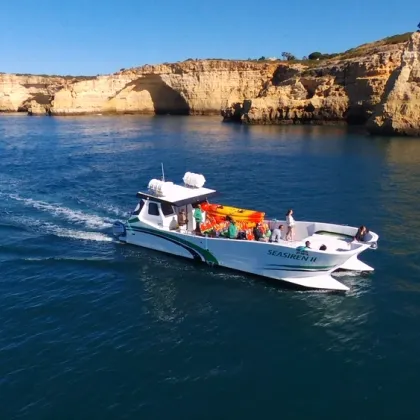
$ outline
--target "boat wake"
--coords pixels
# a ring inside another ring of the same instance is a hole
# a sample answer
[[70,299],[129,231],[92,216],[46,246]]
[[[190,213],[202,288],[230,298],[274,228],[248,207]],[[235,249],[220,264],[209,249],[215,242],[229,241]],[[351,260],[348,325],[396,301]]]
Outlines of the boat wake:
[[363,277],[363,275],[364,273],[360,271],[352,271],[345,270],[341,271],[336,271],[332,273],[332,276],[335,277],[339,278],[356,277]]
[[105,212],[108,214],[112,214],[115,217],[126,219],[130,211],[126,210],[123,210],[116,206],[108,203],[99,201],[100,202],[94,202],[90,200],[87,200],[83,198],[77,197],[76,199],[78,203],[82,204],[90,208],[94,208],[97,210]]
[[9,197],[24,204],[26,206],[34,208],[38,210],[46,212],[53,215],[54,217],[58,217],[66,220],[73,224],[82,225],[92,229],[102,229],[111,227],[115,220],[112,220],[95,215],[85,213],[81,211],[72,209],[55,204],[48,203],[43,201],[36,200],[29,198],[23,198],[15,194],[11,194]]
[[50,233],[56,236],[61,237],[74,239],[94,241],[101,242],[111,242],[114,240],[112,237],[100,232],[93,232],[79,231],[68,229],[61,228],[53,225]]
[[61,227],[55,224],[19,215],[9,216],[9,222],[7,226],[18,228],[22,228],[39,234],[53,235],[58,237],[82,240],[85,240],[101,242],[111,242],[115,240],[110,234],[94,231],[84,231]]
[[101,230],[107,230],[111,227],[115,220],[111,218],[102,217],[98,215],[86,213],[80,210],[76,210],[54,203],[50,203],[30,198],[25,198],[15,194],[8,194],[7,198],[50,215],[71,225],[65,227],[47,220],[42,220],[12,211],[3,211],[5,218],[3,225],[9,228],[22,228],[37,233],[50,234],[58,237],[101,242],[110,242],[114,240],[111,233],[101,232]]

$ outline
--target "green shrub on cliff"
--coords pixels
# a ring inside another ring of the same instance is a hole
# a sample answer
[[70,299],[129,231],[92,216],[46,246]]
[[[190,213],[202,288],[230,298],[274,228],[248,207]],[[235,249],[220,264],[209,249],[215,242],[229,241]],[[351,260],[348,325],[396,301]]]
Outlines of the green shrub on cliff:
[[390,37],[388,37],[383,40],[386,45],[392,44],[396,44],[405,42],[409,40],[412,34],[412,32],[407,32],[407,33],[395,35]]
[[313,60],[321,59],[322,57],[322,53],[318,52],[311,52],[313,53],[309,54],[308,59]]
[[281,56],[282,56],[284,60],[290,61],[294,61],[298,59],[291,53],[289,52],[282,52]]

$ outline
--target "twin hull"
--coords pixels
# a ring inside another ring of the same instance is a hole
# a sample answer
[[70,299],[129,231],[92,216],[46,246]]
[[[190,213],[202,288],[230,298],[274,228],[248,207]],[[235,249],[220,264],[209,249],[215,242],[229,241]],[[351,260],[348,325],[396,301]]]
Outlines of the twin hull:
[[[262,242],[203,237],[182,233],[151,228],[151,227],[129,225],[125,236],[119,239],[127,243],[205,262],[212,265],[217,265],[274,279],[287,281],[307,287],[322,288],[330,288],[324,283],[330,279],[334,284],[331,288],[336,289],[337,283],[328,275],[337,269],[354,255],[362,251],[350,253],[332,254],[314,250],[299,251],[293,248],[276,243],[266,243]],[[347,287],[341,289],[347,290]]]

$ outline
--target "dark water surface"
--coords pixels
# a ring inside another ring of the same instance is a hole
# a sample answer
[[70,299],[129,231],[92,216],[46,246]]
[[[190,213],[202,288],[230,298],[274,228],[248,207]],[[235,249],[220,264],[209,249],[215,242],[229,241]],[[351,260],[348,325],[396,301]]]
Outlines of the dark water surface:
[[[420,364],[420,139],[366,137],[337,128],[299,127],[246,127],[221,124],[218,118],[126,117],[38,118],[4,116],[0,117],[0,419],[243,419],[266,418],[297,419],[417,419]],[[135,192],[146,187],[150,178],[160,176],[160,162],[165,164],[166,177],[178,183],[187,170],[205,174],[208,186],[221,190],[221,202],[266,210],[269,217],[281,217],[290,206],[295,209],[296,219],[326,221],[355,225],[366,224],[380,235],[379,250],[364,252],[362,259],[377,269],[373,275],[340,277],[352,290],[345,295],[287,290],[243,274],[209,267],[135,247],[114,243],[110,234],[113,220],[123,220],[136,204]]]

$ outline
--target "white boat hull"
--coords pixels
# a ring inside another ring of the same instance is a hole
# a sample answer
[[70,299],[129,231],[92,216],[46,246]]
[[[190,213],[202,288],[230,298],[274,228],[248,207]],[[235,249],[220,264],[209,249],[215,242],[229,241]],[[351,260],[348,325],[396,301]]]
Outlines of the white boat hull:
[[294,284],[304,288],[347,291],[348,287],[331,277],[332,272],[347,265],[357,267],[370,267],[357,260],[357,255],[370,246],[359,244],[349,251],[332,253],[309,249],[304,251],[299,251],[289,243],[285,242],[277,243],[271,243],[241,240],[233,240],[222,238],[210,238],[158,228],[140,222],[126,225],[126,233],[118,239],[127,243],[151,249],[232,269]]
[[351,271],[367,272],[371,272],[374,271],[374,268],[366,264],[358,259],[357,255],[355,255],[348,260],[343,264],[340,267],[340,269]]

